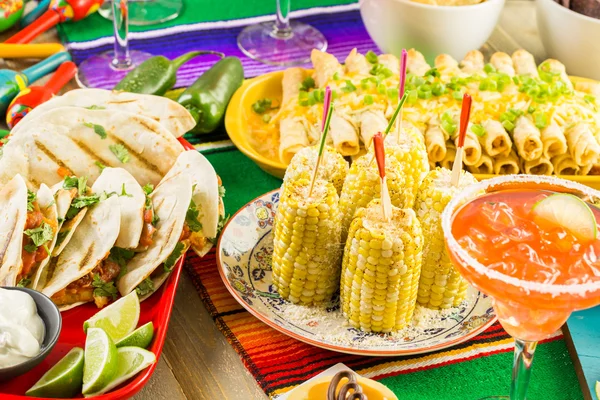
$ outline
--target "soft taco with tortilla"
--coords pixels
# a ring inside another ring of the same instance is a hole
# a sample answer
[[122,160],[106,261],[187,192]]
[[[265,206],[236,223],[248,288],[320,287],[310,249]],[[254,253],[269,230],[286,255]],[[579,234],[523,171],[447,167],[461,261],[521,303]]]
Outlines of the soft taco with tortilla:
[[157,184],[171,168],[179,154],[183,153],[183,148],[176,138],[159,123],[149,118],[131,113],[112,110],[91,110],[75,107],[63,107],[49,110],[34,121],[37,122],[20,130],[18,135],[11,135],[10,140],[2,146],[4,154],[0,161],[0,186],[11,179],[15,173],[20,173],[31,187],[38,187],[42,183],[52,186],[61,181],[67,176],[88,176],[89,183],[93,184],[105,167],[117,167],[125,169],[142,185],[148,183]]
[[129,112],[147,117],[156,121],[163,126],[175,137],[180,137],[195,126],[196,122],[188,111],[178,103],[165,97],[99,89],[74,89],[61,96],[57,96],[31,110],[12,130],[11,135],[18,135],[20,131],[36,123],[37,119],[45,113],[59,107],[71,106],[93,110],[112,110]]
[[18,286],[36,288],[42,272],[47,264],[56,241],[58,229],[57,208],[51,191],[46,185],[42,185],[36,193],[28,190],[24,180],[20,175],[16,175],[0,192],[0,224],[6,228],[1,233],[0,245],[3,251],[1,255],[2,263],[0,267],[0,286]]
[[182,174],[188,175],[191,181],[193,193],[189,208],[186,217],[186,224],[190,234],[189,241],[192,248],[200,257],[204,256],[212,247],[224,222],[224,207],[222,199],[224,191],[219,178],[210,162],[201,154],[193,149],[180,154],[172,168],[163,178],[164,182],[177,175]]
[[109,299],[116,299],[116,290],[113,284],[120,272],[118,264],[107,260],[120,232],[120,210],[118,196],[109,196],[103,193],[90,196],[97,198],[97,202],[91,205],[67,244],[57,257],[52,258],[47,268],[47,282],[41,292],[50,297],[61,310],[66,310],[81,304],[93,301],[100,305],[106,304]]
[[192,198],[192,185],[191,180],[187,174],[178,174],[167,180],[163,180],[149,196],[153,204],[157,222],[152,242],[145,251],[135,254],[126,265],[125,272],[117,281],[117,288],[123,297],[135,289],[141,299],[145,299],[158,289],[166,279],[177,262],[185,253],[189,246],[189,230],[186,223],[186,217]]

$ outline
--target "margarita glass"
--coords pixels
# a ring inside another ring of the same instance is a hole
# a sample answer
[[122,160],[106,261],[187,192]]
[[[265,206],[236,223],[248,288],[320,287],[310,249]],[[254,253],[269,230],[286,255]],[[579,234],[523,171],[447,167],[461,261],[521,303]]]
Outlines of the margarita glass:
[[[442,214],[442,225],[448,250],[453,263],[465,279],[493,299],[494,308],[501,324],[515,340],[515,351],[510,400],[525,400],[534,353],[537,342],[549,337],[563,325],[573,311],[600,305],[600,241],[597,237],[597,223],[600,219],[600,192],[583,185],[553,177],[522,175],[511,175],[483,181],[469,187],[454,197]],[[558,196],[557,193],[577,196]]]

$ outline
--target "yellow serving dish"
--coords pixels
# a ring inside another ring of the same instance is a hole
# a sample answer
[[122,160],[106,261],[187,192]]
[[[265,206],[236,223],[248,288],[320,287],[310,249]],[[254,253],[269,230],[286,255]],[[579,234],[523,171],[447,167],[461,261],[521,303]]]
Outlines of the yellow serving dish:
[[[248,115],[253,112],[251,106],[257,101],[265,98],[280,99],[282,95],[282,89],[281,84],[283,76],[283,71],[277,71],[246,80],[243,84],[234,94],[227,109],[225,119],[225,126],[231,140],[239,150],[254,161],[264,171],[278,178],[283,178],[287,165],[278,160],[274,160],[259,153],[252,145],[250,141],[251,130],[248,123]],[[561,178],[581,183],[600,190],[600,176],[578,176],[562,175]],[[478,180],[493,178],[496,175],[482,174],[474,174]],[[584,81],[594,81],[586,78],[576,77],[569,77],[573,82]]]

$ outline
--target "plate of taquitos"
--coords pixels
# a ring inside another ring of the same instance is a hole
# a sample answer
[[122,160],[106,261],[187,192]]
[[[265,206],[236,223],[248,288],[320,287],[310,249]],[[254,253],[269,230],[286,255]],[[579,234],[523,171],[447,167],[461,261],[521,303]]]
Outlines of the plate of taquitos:
[[[431,167],[437,166],[450,167],[455,154],[456,128],[462,94],[468,92],[473,98],[473,111],[466,141],[464,167],[481,179],[492,175],[512,173],[557,174],[590,185],[599,184],[594,176],[600,172],[597,166],[600,149],[600,103],[596,98],[600,93],[600,83],[588,79],[568,76],[563,64],[556,60],[546,60],[537,66],[532,55],[521,49],[512,54],[496,53],[487,61],[479,51],[472,51],[460,63],[447,55],[437,56],[434,65],[428,65],[420,53],[413,49],[408,52],[407,99],[403,113],[403,129],[419,132],[427,151],[427,160]],[[312,56],[314,69],[293,68],[260,76],[246,82],[234,95],[226,116],[226,126],[233,143],[267,172],[282,178],[290,159],[300,149],[314,144],[319,136],[323,87],[328,84],[333,90],[336,113],[332,118],[329,145],[346,157],[354,159],[365,153],[373,133],[385,129],[397,102],[399,60],[393,55],[360,54],[353,50],[342,64],[332,55],[315,51]]]
[[[152,95],[134,99],[128,94],[108,92],[96,97],[98,105],[88,98],[85,107],[65,106],[62,97],[53,98],[59,105],[22,119],[22,129],[13,131],[2,148],[2,176],[0,180],[0,228],[7,234],[2,236],[3,253],[0,266],[0,286],[24,286],[40,291],[52,299],[62,311],[63,325],[59,342],[48,357],[32,371],[0,386],[1,398],[19,398],[53,365],[75,346],[83,347],[85,340],[83,323],[101,308],[134,290],[142,301],[140,323],[153,322],[156,334],[148,350],[159,356],[163,346],[179,277],[186,251],[190,248],[202,257],[212,248],[224,215],[221,183],[210,163],[185,140],[176,138],[178,125],[189,123],[184,116],[175,124],[169,116],[185,111],[169,100],[158,99],[159,106],[153,103]],[[121,387],[97,398],[110,399],[130,397],[142,388],[154,371],[155,364]],[[123,110],[115,111],[110,102],[124,101],[135,114]]]

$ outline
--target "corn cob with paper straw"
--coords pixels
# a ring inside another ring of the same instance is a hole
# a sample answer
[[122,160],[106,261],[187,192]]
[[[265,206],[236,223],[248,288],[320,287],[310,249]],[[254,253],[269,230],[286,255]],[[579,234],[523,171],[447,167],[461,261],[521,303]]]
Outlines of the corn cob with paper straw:
[[[385,206],[380,199],[372,201],[366,208],[360,208],[351,224],[350,234],[346,243],[342,265],[342,276],[340,290],[342,312],[351,325],[365,331],[382,332],[392,332],[403,328],[411,321],[416,302],[417,290],[422,258],[423,237],[420,225],[415,213],[412,209],[399,209],[389,204]],[[376,135],[377,148],[380,176],[380,190],[386,190],[382,184],[389,169],[383,165],[386,160],[382,137]],[[384,207],[389,207],[387,218]],[[380,195],[385,200],[386,196]]]
[[318,170],[320,166],[331,116],[331,93],[328,89],[329,96],[325,99],[324,115],[325,123],[320,143],[318,156],[311,179],[301,178],[295,181],[290,181],[284,185],[275,219],[273,262],[273,282],[281,297],[294,303],[310,305],[329,301],[339,285],[341,249],[341,216],[338,206],[339,198],[336,190],[332,183],[319,178]]
[[432,309],[447,308],[459,305],[465,299],[468,282],[462,277],[454,267],[445,248],[444,236],[441,224],[441,214],[454,195],[468,186],[477,182],[473,175],[467,172],[461,172],[459,186],[454,186],[451,182],[451,171],[443,167],[430,171],[420,187],[414,209],[421,224],[423,234],[426,239],[423,250],[423,259],[417,300],[419,304]]

